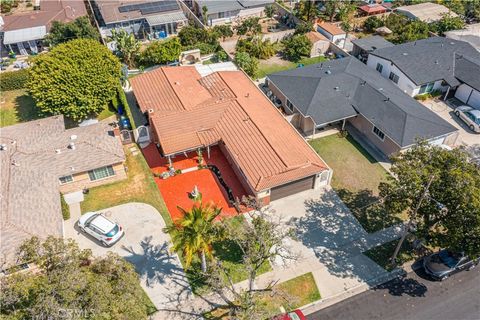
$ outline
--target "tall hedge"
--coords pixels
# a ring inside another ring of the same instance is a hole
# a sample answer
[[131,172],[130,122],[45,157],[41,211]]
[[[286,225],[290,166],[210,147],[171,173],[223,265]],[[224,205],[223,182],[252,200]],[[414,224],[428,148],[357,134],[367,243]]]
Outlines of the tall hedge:
[[21,70],[2,73],[0,75],[0,91],[7,91],[21,89],[26,87],[29,78],[29,74],[27,69],[21,69]]
[[77,121],[99,113],[107,107],[112,97],[116,92],[120,77],[121,63],[105,46],[94,40],[86,39],[76,39],[59,45],[46,54],[40,55],[33,61],[33,65],[30,69],[30,78],[28,84],[29,91],[42,113],[47,114],[62,114],[71,119]]

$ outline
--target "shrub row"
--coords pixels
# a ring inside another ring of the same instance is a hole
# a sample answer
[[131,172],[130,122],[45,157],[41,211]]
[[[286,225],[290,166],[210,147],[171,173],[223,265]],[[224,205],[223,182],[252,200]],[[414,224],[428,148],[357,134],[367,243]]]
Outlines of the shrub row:
[[28,70],[26,69],[21,69],[21,70],[2,73],[0,76],[0,90],[3,91],[7,91],[20,89],[25,88],[28,80]]

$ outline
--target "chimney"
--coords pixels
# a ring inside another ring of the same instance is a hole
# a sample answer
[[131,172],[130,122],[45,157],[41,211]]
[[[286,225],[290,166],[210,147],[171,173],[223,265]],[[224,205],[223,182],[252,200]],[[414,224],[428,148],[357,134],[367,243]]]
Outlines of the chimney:
[[34,0],[34,3],[33,8],[35,11],[39,11],[40,9],[40,1],[42,0]]

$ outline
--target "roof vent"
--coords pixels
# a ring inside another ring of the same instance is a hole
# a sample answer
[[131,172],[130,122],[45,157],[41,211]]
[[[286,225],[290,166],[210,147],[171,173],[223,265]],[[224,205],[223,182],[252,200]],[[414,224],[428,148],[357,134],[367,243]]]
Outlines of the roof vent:
[[247,99],[249,97],[249,93],[246,93],[245,96]]
[[7,148],[6,144],[0,144],[0,151],[6,151],[7,149]]
[[361,86],[365,86],[367,82],[365,80],[361,82]]
[[75,171],[75,169],[72,165],[70,168],[71,171]]
[[451,45],[455,45],[455,43],[454,42],[450,42]]
[[380,88],[377,90],[382,91],[383,91],[383,88]]
[[175,81],[174,84],[176,85],[180,85],[180,82],[179,81]]
[[435,64],[439,64],[439,61],[437,60],[434,61]]
[[77,139],[77,135],[71,135],[70,138],[72,141],[76,140]]
[[68,146],[70,148],[68,149],[75,150],[76,148],[75,143],[74,142],[70,142]]
[[388,96],[385,100],[384,98],[384,102],[386,102],[390,101],[390,98]]
[[150,114],[154,113],[154,109],[150,109],[149,108],[148,113],[152,113]]
[[61,152],[61,149],[55,149],[55,153],[58,154],[62,153]]
[[327,74],[331,74],[331,72],[332,71],[328,70],[324,72]]
[[407,56],[409,54],[405,52],[401,54],[405,55],[403,56]]
[[323,69],[323,63],[319,63],[321,64],[316,68]]
[[11,164],[14,166],[18,166],[17,167],[21,165],[15,160],[12,160]]
[[335,87],[334,88],[335,91],[339,91],[341,89],[337,86]]

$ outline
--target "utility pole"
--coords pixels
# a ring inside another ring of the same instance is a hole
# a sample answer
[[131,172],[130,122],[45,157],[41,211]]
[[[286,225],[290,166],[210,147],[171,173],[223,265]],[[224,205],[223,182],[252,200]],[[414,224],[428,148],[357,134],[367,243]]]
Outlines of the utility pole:
[[418,203],[413,212],[413,214],[410,219],[408,223],[404,228],[404,231],[400,240],[396,248],[392,257],[391,256],[391,261],[394,267],[396,267],[397,263],[397,257],[402,245],[411,229],[414,225],[414,221],[415,222],[413,217],[416,217],[418,211],[422,203],[428,196],[430,186],[433,181],[435,175],[431,175],[429,180],[420,198]]

